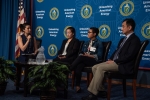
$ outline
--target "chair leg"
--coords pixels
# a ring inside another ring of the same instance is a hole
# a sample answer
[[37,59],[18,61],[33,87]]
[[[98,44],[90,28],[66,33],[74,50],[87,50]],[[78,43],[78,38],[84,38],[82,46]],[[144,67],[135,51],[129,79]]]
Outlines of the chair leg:
[[90,83],[92,81],[93,75],[92,73],[89,73],[89,78],[88,87]]
[[136,79],[133,79],[132,83],[133,91],[134,100],[136,100]]
[[126,79],[123,79],[122,81],[123,89],[124,97],[126,97]]
[[89,85],[89,73],[87,71],[87,88]]
[[72,89],[74,89],[75,76],[75,72],[73,70],[72,72]]
[[111,81],[113,80],[109,79],[108,80],[107,92],[107,100],[110,100],[111,90]]
[[64,99],[67,99],[68,94],[68,90],[64,90]]
[[18,66],[16,66],[16,71],[17,69],[16,75],[17,77],[15,85],[16,85],[16,90],[19,90],[20,83],[21,77],[21,71],[22,67]]

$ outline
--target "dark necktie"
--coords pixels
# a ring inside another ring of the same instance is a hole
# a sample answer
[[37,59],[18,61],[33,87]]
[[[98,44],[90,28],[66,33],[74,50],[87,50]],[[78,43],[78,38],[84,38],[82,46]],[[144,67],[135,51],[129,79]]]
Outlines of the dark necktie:
[[114,56],[113,60],[114,60],[118,59],[118,55],[125,42],[127,38],[128,37],[125,37],[117,50]]

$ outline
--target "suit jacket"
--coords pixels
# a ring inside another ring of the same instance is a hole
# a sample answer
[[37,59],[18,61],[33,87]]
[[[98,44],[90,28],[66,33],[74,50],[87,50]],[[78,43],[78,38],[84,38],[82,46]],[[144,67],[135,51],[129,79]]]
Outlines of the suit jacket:
[[[70,59],[69,62],[70,60],[73,61],[78,55],[80,45],[79,44],[79,40],[75,38],[73,38],[70,42],[66,50],[67,54],[66,55],[66,59]],[[65,43],[66,44],[68,39],[64,39],[66,40],[63,40],[60,50],[58,51],[58,55],[62,54],[65,47]]]
[[[136,56],[139,50],[141,43],[140,44],[140,39],[133,33],[126,41],[120,51],[118,57],[119,58],[113,61],[117,63],[115,64],[118,64],[118,69],[120,73],[125,74],[131,74],[133,73],[133,69],[135,62]],[[119,48],[119,47],[123,40],[123,38],[122,38],[119,43],[117,47]],[[109,58],[112,60],[114,56],[114,55],[117,50],[112,54],[113,55]]]

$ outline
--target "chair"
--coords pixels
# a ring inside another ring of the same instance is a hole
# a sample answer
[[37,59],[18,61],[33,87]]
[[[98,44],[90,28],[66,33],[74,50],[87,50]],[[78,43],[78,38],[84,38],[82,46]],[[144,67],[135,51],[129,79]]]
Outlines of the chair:
[[41,47],[42,41],[41,39],[36,39],[37,49]]
[[[102,42],[103,46],[103,53],[102,60],[98,61],[98,63],[99,63],[103,62],[107,60],[108,52],[110,48],[111,44],[111,41],[107,41],[109,42]],[[92,71],[92,66],[86,66],[88,67],[84,67],[83,72],[87,72],[87,85],[89,85],[91,81],[93,76]],[[73,70],[72,73],[72,89],[74,89],[74,88],[75,74]]]
[[82,50],[82,47],[84,43],[84,41],[79,41],[80,43],[79,52],[78,53],[79,55]]
[[107,100],[110,100],[111,84],[112,78],[118,79],[122,79],[123,90],[124,96],[125,98],[126,96],[126,79],[132,79],[132,83],[133,91],[134,100],[136,100],[136,81],[138,72],[138,68],[140,63],[140,61],[142,57],[142,55],[145,49],[149,42],[150,41],[146,40],[145,41],[141,43],[141,46],[138,53],[136,57],[135,63],[133,71],[133,74],[124,75],[119,73],[119,71],[109,71],[105,72],[105,78],[109,79],[108,80],[108,83],[107,90],[108,88],[107,93]]

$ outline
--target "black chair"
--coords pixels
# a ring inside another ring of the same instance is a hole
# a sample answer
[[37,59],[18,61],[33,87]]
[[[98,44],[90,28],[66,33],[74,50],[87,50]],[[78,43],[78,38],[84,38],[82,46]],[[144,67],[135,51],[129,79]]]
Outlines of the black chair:
[[[103,46],[103,53],[102,60],[98,61],[98,63],[99,63],[103,62],[107,60],[108,53],[111,45],[111,41],[107,41],[109,42],[102,42]],[[84,67],[83,72],[87,72],[87,85],[89,86],[90,83],[93,77],[92,70],[92,66],[86,66],[88,67]],[[74,85],[75,77],[74,70],[72,73],[72,89],[74,89]]]
[[79,52],[78,53],[79,55],[82,50],[82,47],[84,43],[84,41],[79,41],[80,43]]
[[143,42],[142,41],[141,46],[138,53],[136,57],[135,63],[133,71],[133,74],[124,75],[119,73],[119,71],[109,71],[105,72],[105,78],[108,79],[108,83],[107,90],[108,88],[107,93],[107,100],[110,100],[111,84],[111,82],[113,78],[116,79],[122,79],[123,90],[124,96],[125,98],[126,96],[126,79],[132,79],[132,83],[133,91],[134,100],[136,100],[136,82],[138,71],[139,66],[141,58],[142,58],[142,55],[145,49],[149,42],[148,40],[147,40]]
[[41,47],[42,41],[41,39],[36,39],[37,49]]

